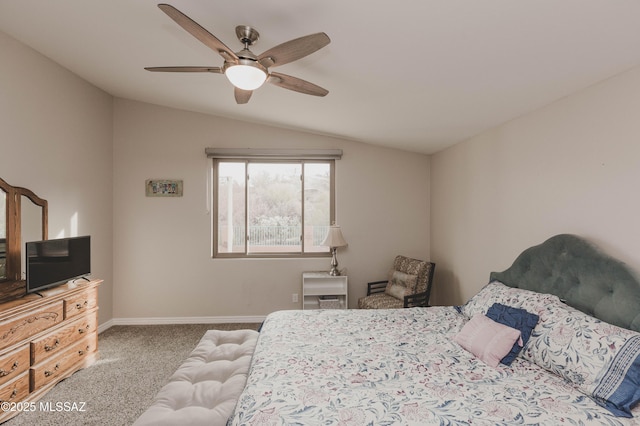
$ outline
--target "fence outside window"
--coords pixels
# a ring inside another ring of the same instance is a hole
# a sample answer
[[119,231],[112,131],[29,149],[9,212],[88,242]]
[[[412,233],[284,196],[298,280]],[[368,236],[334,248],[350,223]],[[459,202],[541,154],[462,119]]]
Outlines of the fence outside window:
[[[279,247],[300,245],[300,238],[301,230],[300,226],[249,226],[250,246],[271,247],[275,249]],[[314,246],[320,246],[328,231],[329,225],[323,226],[313,226],[311,231],[312,239],[310,243]],[[245,230],[245,226],[234,226],[232,230],[233,239],[232,246],[239,247],[243,246],[246,238]],[[221,229],[218,235],[218,246],[227,246],[227,239],[228,233],[226,227]]]

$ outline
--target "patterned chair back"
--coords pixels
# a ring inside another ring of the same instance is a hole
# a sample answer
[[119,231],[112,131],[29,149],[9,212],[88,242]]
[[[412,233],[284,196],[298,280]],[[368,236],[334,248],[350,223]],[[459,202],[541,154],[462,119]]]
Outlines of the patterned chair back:
[[393,269],[408,274],[417,275],[417,283],[415,293],[422,293],[429,290],[433,275],[434,265],[433,263],[407,257],[405,256],[399,255],[394,259]]

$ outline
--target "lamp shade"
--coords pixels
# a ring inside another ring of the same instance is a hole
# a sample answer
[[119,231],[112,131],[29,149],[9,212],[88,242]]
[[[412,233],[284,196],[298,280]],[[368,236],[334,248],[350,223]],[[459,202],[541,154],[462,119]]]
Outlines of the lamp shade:
[[332,247],[342,247],[347,245],[347,243],[342,235],[340,226],[334,224],[330,226],[330,227],[327,235],[325,239],[320,245],[334,248]]
[[247,65],[242,63],[230,66],[225,70],[225,74],[230,82],[236,87],[243,90],[253,90],[258,88],[265,82],[267,75],[262,69],[257,66],[253,65],[249,62]]

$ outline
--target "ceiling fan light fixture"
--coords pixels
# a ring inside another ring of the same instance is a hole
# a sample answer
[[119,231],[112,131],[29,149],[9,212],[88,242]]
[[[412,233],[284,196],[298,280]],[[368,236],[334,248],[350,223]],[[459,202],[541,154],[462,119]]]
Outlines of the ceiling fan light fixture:
[[266,81],[267,75],[266,71],[261,68],[255,61],[249,60],[241,59],[238,64],[229,65],[225,70],[225,74],[230,82],[236,87],[243,90],[254,90],[258,88]]

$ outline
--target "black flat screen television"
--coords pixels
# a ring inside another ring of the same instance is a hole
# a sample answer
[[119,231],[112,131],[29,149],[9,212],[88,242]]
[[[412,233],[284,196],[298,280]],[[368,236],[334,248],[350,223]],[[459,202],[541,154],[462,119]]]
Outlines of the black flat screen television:
[[79,236],[81,237],[64,238],[30,242],[26,242],[26,293],[31,293],[65,283],[71,280],[89,275],[91,270],[90,236]]

